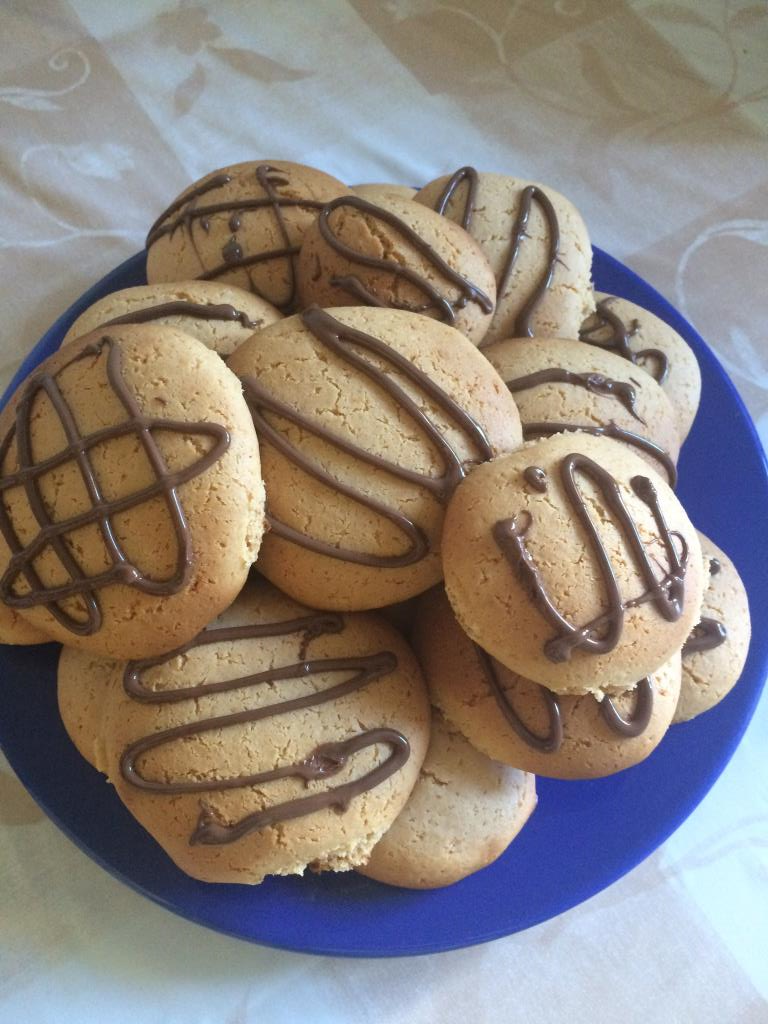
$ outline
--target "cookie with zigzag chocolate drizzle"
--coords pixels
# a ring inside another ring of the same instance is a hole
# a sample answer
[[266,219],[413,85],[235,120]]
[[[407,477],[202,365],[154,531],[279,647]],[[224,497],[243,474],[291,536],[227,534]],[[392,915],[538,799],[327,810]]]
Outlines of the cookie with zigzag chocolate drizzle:
[[155,220],[147,236],[147,278],[150,283],[198,279],[228,283],[253,292],[285,312],[291,312],[296,306],[296,258],[304,234],[325,204],[349,191],[343,183],[319,170],[292,162],[263,160],[241,163],[212,172],[189,187]]
[[445,507],[458,483],[479,464],[520,444],[521,434],[515,402],[488,360],[463,336],[451,327],[409,312],[362,307],[322,310],[314,307],[267,328],[237,350],[228,363],[241,380],[260,440],[268,504],[268,531],[258,564],[261,571],[285,592],[315,607],[361,610],[401,601],[432,586],[441,579],[440,540]]
[[547,777],[572,779],[603,777],[639,763],[655,749],[670,726],[680,691],[680,652],[627,692],[598,700],[592,694],[560,695],[505,668],[474,643],[462,630],[443,591],[437,588],[420,598],[412,639],[429,687],[431,700],[477,749],[494,760]]
[[704,583],[698,536],[670,486],[635,454],[614,440],[569,432],[531,443],[474,471],[457,489],[445,515],[443,558],[447,594],[463,629],[506,667],[559,693],[619,692],[630,688],[673,656],[699,618]]
[[171,649],[190,637],[231,602],[241,588],[258,551],[263,527],[263,492],[256,435],[238,381],[213,351],[172,327],[146,324],[115,326],[84,336],[42,363],[19,388],[0,418],[0,600],[38,631],[63,642],[109,656],[148,655]]
[[427,184],[418,192],[415,200],[463,227],[477,241],[491,266],[496,282],[497,305],[483,344],[509,337],[576,337],[581,322],[594,308],[590,277],[592,255],[588,233],[580,214],[566,198],[550,187],[505,175],[480,172],[471,167],[462,167],[452,175],[445,175]]
[[429,707],[423,678],[413,653],[395,630],[378,616],[318,612],[295,603],[261,580],[250,583],[230,609],[190,642],[162,657],[120,663],[94,659],[83,652],[63,650],[59,667],[59,701],[65,725],[80,751],[106,775],[127,807],[185,872],[204,881],[258,883],[268,874],[301,874],[307,866],[315,870],[345,870],[362,863],[403,806],[417,778],[429,737]]

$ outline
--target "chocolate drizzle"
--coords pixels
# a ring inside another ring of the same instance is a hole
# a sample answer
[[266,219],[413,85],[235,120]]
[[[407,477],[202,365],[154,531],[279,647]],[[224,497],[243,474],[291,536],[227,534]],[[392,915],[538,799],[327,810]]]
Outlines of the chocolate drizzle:
[[[533,337],[532,316],[553,281],[555,267],[560,258],[559,250],[560,240],[559,222],[553,205],[545,191],[535,185],[528,185],[522,191],[516,219],[512,232],[509,251],[497,280],[497,297],[499,301],[506,292],[524,239],[528,237],[527,231],[532,204],[537,203],[547,224],[548,234],[547,262],[537,282],[517,314],[511,332],[514,337]],[[436,212],[444,215],[450,201],[463,183],[468,182],[461,219],[461,226],[470,233],[478,186],[478,173],[473,167],[462,167],[453,174],[442,191],[435,205]]]
[[[208,695],[308,677],[321,673],[351,672],[348,678],[319,692],[312,691],[303,696],[231,714],[212,717],[152,733],[128,746],[121,757],[120,770],[125,781],[142,790],[170,795],[229,790],[258,786],[284,778],[299,778],[308,782],[339,774],[354,753],[375,745],[388,745],[391,753],[382,763],[359,778],[336,787],[265,808],[229,825],[219,820],[210,808],[201,803],[201,811],[189,844],[215,845],[233,842],[251,832],[279,822],[293,819],[329,807],[346,809],[352,799],[380,784],[406,762],[411,751],[407,738],[396,730],[387,728],[366,729],[345,741],[322,743],[300,761],[262,772],[217,779],[178,781],[146,778],[138,764],[142,755],[180,739],[288,713],[339,699],[396,670],[398,658],[390,651],[349,657],[306,659],[307,644],[321,635],[343,632],[344,618],[331,613],[318,613],[277,622],[213,628],[200,633],[193,641],[161,657],[128,663],[124,673],[124,690],[134,699],[155,704],[197,700]],[[280,637],[295,634],[303,635],[298,662],[215,683],[202,683],[173,690],[152,690],[142,679],[147,670],[169,662],[195,648],[211,644]]]
[[645,420],[636,411],[636,389],[631,383],[615,380],[594,372],[579,373],[562,368],[553,367],[540,370],[505,382],[508,388],[513,394],[548,383],[563,383],[582,388],[594,394],[615,399],[638,421],[645,424]]
[[536,466],[528,466],[523,473],[523,477],[528,484],[540,493],[546,492],[548,487],[548,480],[546,472],[540,467]]
[[[102,613],[95,591],[113,584],[129,585],[146,594],[169,596],[185,588],[191,575],[193,560],[191,537],[178,494],[179,486],[206,471],[227,451],[231,439],[225,427],[217,423],[175,421],[144,415],[122,376],[119,346],[106,336],[84,347],[53,374],[44,369],[29,378],[18,400],[14,422],[0,445],[0,467],[4,464],[15,436],[18,470],[0,477],[0,494],[21,487],[38,526],[37,535],[26,545],[21,542],[4,500],[0,502],[0,528],[12,555],[0,581],[0,597],[8,606],[20,609],[43,605],[64,626],[77,635],[93,635],[102,625]],[[164,499],[176,536],[178,552],[175,570],[167,580],[152,580],[128,559],[115,532],[111,517],[160,496]],[[82,436],[74,414],[57,384],[58,373],[81,360],[100,356],[107,351],[107,380],[126,413],[126,420]],[[89,456],[92,448],[125,436],[136,436],[156,478],[150,485],[119,498],[107,500]],[[60,466],[76,463],[92,507],[63,520],[52,519],[39,488],[41,478]],[[35,463],[33,458],[31,428],[34,400],[44,392],[61,424],[67,445],[54,455]],[[213,442],[209,451],[183,470],[170,471],[154,436],[154,430],[208,438]],[[98,574],[87,576],[67,538],[75,531],[96,524],[111,566]],[[46,587],[35,568],[35,561],[46,551],[52,551],[69,580],[63,583]],[[75,596],[83,603],[85,619],[74,618],[60,603]],[[14,590],[19,577],[25,580],[29,590],[20,594]]]
[[685,657],[694,654],[712,650],[722,645],[727,640],[727,629],[723,623],[710,617],[702,617],[700,621],[694,628],[682,647],[682,656]]
[[319,342],[386,392],[416,424],[441,457],[445,472],[439,477],[432,477],[400,466],[357,445],[298,412],[286,403],[270,395],[254,376],[246,375],[242,378],[245,393],[260,440],[270,444],[301,469],[332,489],[388,520],[402,533],[407,542],[407,549],[400,555],[378,555],[335,546],[311,537],[269,516],[270,529],[274,534],[315,552],[349,562],[378,567],[399,567],[417,563],[430,549],[422,530],[404,514],[338,480],[297,448],[264,415],[265,411],[296,425],[339,450],[400,479],[427,489],[441,503],[445,504],[466,473],[466,465],[439,428],[391,374],[359,354],[355,349],[361,349],[391,365],[432,400],[476,448],[481,462],[492,458],[493,450],[483,428],[453,399],[408,359],[377,338],[345,325],[314,305],[301,314],[303,323]]
[[[235,198],[221,202],[198,205],[197,201],[200,196],[229,184],[234,179],[227,173],[220,174],[174,202],[153,224],[146,241],[147,249],[163,236],[171,236],[180,228],[186,229],[194,246],[195,242],[193,227],[197,221],[206,233],[210,228],[210,216],[230,212],[228,223],[232,236],[222,248],[222,262],[198,275],[200,280],[214,280],[236,269],[248,269],[259,264],[281,259],[286,259],[289,278],[288,297],[277,306],[283,311],[289,309],[295,301],[296,283],[294,259],[301,246],[292,243],[283,210],[290,207],[314,210],[321,210],[324,204],[318,200],[282,196],[276,189],[290,185],[284,170],[263,164],[256,167],[254,173],[258,184],[266,195],[259,198]],[[283,244],[277,248],[250,255],[244,253],[242,246],[235,236],[241,227],[244,212],[271,209]],[[258,290],[249,275],[252,290],[258,295]]]
[[[513,705],[510,692],[505,691],[500,681],[494,659],[475,643],[475,650],[486,680],[500,710],[509,724],[520,738],[529,746],[543,753],[555,753],[561,749],[564,739],[564,721],[559,696],[541,684],[535,684],[548,716],[548,727],[546,735],[541,736],[531,731],[522,720]],[[613,700],[606,696],[599,703],[600,712],[606,725],[615,733],[628,738],[639,736],[648,728],[653,710],[653,685],[650,677],[645,677],[635,687],[636,698],[634,709],[628,717],[622,716]]]
[[149,322],[171,316],[184,316],[196,319],[239,322],[242,327],[255,331],[262,325],[250,319],[246,313],[237,309],[230,304],[210,304],[200,303],[189,300],[176,300],[139,308],[105,322],[102,326],[110,326],[122,324],[135,324]]
[[585,433],[594,436],[605,436],[633,446],[653,456],[663,467],[667,475],[670,487],[674,487],[677,482],[677,471],[671,456],[662,448],[650,439],[619,427],[613,422],[599,426],[565,423],[553,423],[536,421],[522,424],[523,436],[525,440],[551,436],[558,433],[572,431]]
[[[650,508],[666,551],[669,567],[661,578],[657,577],[637,527],[626,506],[618,484],[608,471],[585,455],[574,453],[563,458],[560,468],[562,484],[574,514],[586,533],[602,577],[608,605],[606,612],[582,626],[573,625],[559,612],[547,590],[544,578],[528,550],[525,538],[533,520],[530,513],[496,522],[492,532],[496,543],[509,562],[532,589],[537,606],[557,634],[544,644],[544,654],[551,661],[557,663],[568,661],[576,648],[594,654],[605,654],[616,647],[623,628],[624,614],[627,609],[650,601],[666,621],[676,621],[682,615],[684,596],[684,580],[688,556],[687,544],[679,533],[670,531],[665,521],[654,485],[648,477],[636,476],[630,480],[630,486],[639,499]],[[624,600],[609,556],[576,482],[577,471],[587,477],[601,493],[605,504],[616,520],[647,589],[639,597]],[[681,543],[682,551],[678,553],[675,538]]]
[[[609,306],[614,296],[608,296],[598,303],[596,311],[579,330],[579,338],[587,343],[611,350],[633,363],[646,369],[645,362],[650,359],[655,363],[653,371],[647,370],[661,386],[667,379],[669,371],[669,359],[664,351],[654,348],[650,348],[639,351],[633,351],[629,340],[638,332],[639,324],[636,319],[632,321],[631,325],[627,325]],[[610,331],[606,337],[600,338],[596,336],[607,329]]]
[[711,577],[720,573],[722,566],[720,561],[717,557],[713,557],[709,559],[709,573]]
[[[406,281],[425,296],[426,302],[415,305],[393,299],[384,301],[358,277],[351,275],[333,277],[330,283],[350,294],[362,304],[400,309],[423,314],[434,310],[440,320],[452,325],[456,322],[456,311],[462,309],[471,301],[478,305],[486,315],[493,311],[494,305],[490,298],[474,284],[450,267],[440,255],[411,227],[393,213],[356,196],[341,196],[324,206],[318,217],[318,228],[325,243],[335,252],[350,263],[386,273],[394,278]],[[434,268],[436,272],[458,291],[458,297],[452,300],[406,263],[366,255],[341,241],[332,228],[330,218],[335,210],[350,208],[363,215],[390,226],[401,236]]]

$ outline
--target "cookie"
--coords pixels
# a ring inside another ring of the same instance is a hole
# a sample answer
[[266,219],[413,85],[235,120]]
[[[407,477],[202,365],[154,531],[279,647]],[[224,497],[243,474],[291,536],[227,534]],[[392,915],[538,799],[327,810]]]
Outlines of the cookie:
[[580,434],[558,434],[476,468],[457,489],[447,509],[443,534],[443,560],[447,594],[461,625],[474,641],[510,669],[559,693],[620,692],[660,667],[678,651],[699,617],[704,581],[698,537],[678,499],[666,483],[635,454],[614,440]]
[[680,691],[680,652],[629,691],[599,701],[591,694],[577,696],[559,695],[505,668],[479,648],[460,628],[442,589],[436,588],[420,598],[413,634],[413,643],[428,684],[432,701],[475,748],[496,761],[543,776],[567,779],[593,778],[609,775],[639,763],[655,749],[671,723]]
[[351,191],[359,197],[377,205],[381,199],[390,196],[411,200],[415,197],[417,190],[406,185],[379,183],[366,183],[353,186]]
[[105,741],[107,733],[107,717],[119,712],[129,699],[123,690],[123,678],[125,662],[104,658],[90,652],[63,645],[60,653],[57,671],[57,699],[60,716],[66,732],[81,755],[100,772],[108,774],[108,766]]
[[647,373],[638,373],[631,364],[612,353],[599,351],[578,341],[536,338],[532,339],[508,339],[483,348],[483,352],[501,375],[514,397],[520,414],[525,439],[534,439],[576,429],[599,436],[607,436],[626,444],[674,486],[676,481],[676,465],[680,444],[674,412],[666,395]]
[[507,848],[528,820],[536,805],[535,779],[533,775],[498,763],[480,753],[435,711],[427,755],[415,786],[401,813],[375,846],[367,863],[357,869],[359,873],[386,884],[415,889],[429,889],[450,885],[495,861]]
[[455,327],[476,345],[484,338],[494,310],[495,284],[490,267],[478,244],[463,229],[413,201],[386,194],[376,206],[356,196],[342,196],[327,205],[304,236],[297,268],[299,296],[303,307],[313,303],[326,307],[367,305],[420,313]]
[[64,348],[46,361],[21,385],[0,418],[0,599],[34,628],[49,637],[109,657],[148,656],[166,651],[190,639],[236,597],[258,552],[263,526],[263,492],[256,435],[237,379],[214,352],[172,326],[120,325],[88,335]]
[[0,644],[19,645],[29,645],[49,642],[50,638],[44,633],[34,627],[29,623],[14,609],[6,605],[0,601]]
[[689,720],[713,707],[727,695],[740,678],[747,657],[751,635],[751,626],[748,597],[743,583],[731,559],[708,538],[699,531],[699,536],[707,579],[700,620],[682,648],[682,687],[674,719],[675,723]]
[[241,379],[262,446],[262,465],[268,496],[269,528],[258,563],[260,571],[285,592],[311,606],[345,610],[376,608],[407,599],[437,583],[441,577],[440,542],[445,502],[471,466],[517,447],[522,437],[515,402],[491,365],[463,336],[450,327],[408,312],[360,307],[323,310],[314,307],[265,329],[238,349],[228,364]]
[[578,335],[582,341],[614,352],[650,373],[668,395],[676,417],[681,444],[688,435],[699,405],[701,389],[701,372],[694,352],[680,335],[654,314],[625,299],[597,292],[595,296],[598,308],[582,324]]
[[194,337],[221,356],[227,356],[256,331],[280,319],[282,315],[266,301],[242,289],[216,282],[188,281],[175,283],[140,286],[124,289],[106,296],[87,309],[72,325],[62,341],[62,346],[97,328],[127,323],[159,323],[173,326]]
[[428,183],[418,192],[415,200],[462,226],[476,239],[487,258],[496,281],[497,302],[492,321],[485,336],[484,344],[510,337],[577,337],[581,323],[594,309],[591,280],[592,251],[588,234],[580,214],[568,200],[550,187],[501,174],[479,173],[473,168],[466,167]]
[[[124,804],[185,873],[203,881],[257,884],[267,875],[301,874],[307,866],[315,870],[345,870],[362,863],[402,808],[417,778],[429,741],[429,709],[423,677],[409,646],[379,616],[318,613],[296,604],[260,580],[248,586],[230,609],[192,642],[163,657],[121,664],[118,686],[106,686],[106,706],[100,715],[106,773]],[[86,666],[82,667],[83,718],[88,720],[87,698],[95,682]]]
[[147,236],[147,279],[151,283],[200,279],[235,285],[260,296],[284,312],[291,311],[295,303],[295,260],[303,235],[324,204],[349,191],[343,183],[317,169],[286,161],[256,161],[237,164],[212,172],[185,190],[156,220]]

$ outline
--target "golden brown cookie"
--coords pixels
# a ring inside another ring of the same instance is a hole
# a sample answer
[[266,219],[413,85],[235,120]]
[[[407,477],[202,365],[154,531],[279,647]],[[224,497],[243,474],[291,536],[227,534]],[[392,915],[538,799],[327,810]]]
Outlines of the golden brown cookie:
[[655,671],[679,649],[699,617],[703,588],[703,572],[698,538],[684,510],[668,485],[631,451],[614,440],[580,434],[562,434],[531,444],[474,470],[457,489],[447,509],[443,534],[443,560],[447,593],[459,621],[471,638],[508,668],[559,693],[616,692],[633,687],[638,679]]
[[314,308],[267,328],[237,350],[228,363],[242,381],[260,438],[270,526],[259,562],[260,571],[289,595],[317,607],[348,609],[378,608],[418,594],[441,579],[440,538],[446,500],[470,467],[520,444],[521,434],[514,400],[489,362],[456,330],[412,313],[362,307],[321,310]]
[[244,162],[212,172],[185,190],[155,221],[147,236],[147,278],[150,283],[196,279],[213,280],[238,286],[264,298],[284,312],[291,311],[295,303],[295,259],[304,234],[324,204],[349,191],[343,183],[319,170],[287,161]]
[[270,303],[243,289],[217,282],[187,281],[131,287],[109,294],[87,309],[72,325],[62,341],[62,346],[99,327],[128,323],[159,323],[173,326],[194,337],[221,356],[227,356],[256,331],[280,319],[281,315]]
[[472,167],[463,167],[451,176],[443,176],[429,183],[418,192],[415,201],[435,210],[465,228],[478,242],[489,262],[496,281],[497,303],[493,319],[484,339],[484,345],[509,337],[543,336],[575,338],[582,321],[594,308],[590,277],[592,254],[589,236],[580,214],[566,198],[550,187],[501,174],[479,173]]
[[383,194],[377,206],[356,196],[343,196],[328,204],[305,234],[297,268],[299,295],[303,306],[314,303],[325,307],[369,305],[424,314],[456,328],[477,345],[484,338],[494,310],[495,286],[492,271],[478,244],[463,229],[411,200]]
[[492,863],[504,852],[525,824],[536,806],[535,780],[533,775],[498,763],[480,753],[438,712],[434,711],[429,748],[417,782],[404,808],[374,848],[367,863],[357,869],[361,874],[387,884],[406,888],[427,889],[450,885]]
[[740,678],[747,657],[751,636],[751,625],[748,597],[743,583],[731,559],[708,538],[699,532],[707,582],[702,605],[701,618],[683,647],[681,692],[674,718],[675,723],[689,720],[717,705],[730,691]]
[[[235,604],[193,642],[166,656],[121,664],[118,685],[106,685],[106,706],[100,717],[106,774],[127,807],[185,872],[203,881],[257,883],[269,874],[301,874],[308,865],[315,870],[345,870],[362,863],[402,808],[416,780],[429,742],[429,708],[423,679],[414,655],[395,630],[377,616],[319,613],[297,605],[260,580],[246,589]],[[83,718],[87,719],[94,670],[82,667]],[[63,656],[59,683],[65,673],[68,656]]]
[[483,348],[483,352],[498,371],[515,398],[526,440],[544,437],[566,430],[579,430],[599,436],[609,436],[627,445],[674,486],[680,444],[676,418],[668,399],[656,382],[619,357],[573,340],[535,338],[531,339],[508,339]]
[[505,668],[479,648],[460,628],[442,589],[436,588],[421,597],[412,639],[434,702],[475,748],[492,759],[543,776],[570,779],[599,777],[615,773],[642,761],[657,747],[671,723],[680,690],[680,652],[629,691],[599,701],[591,694],[576,696],[559,695]]
[[688,435],[699,405],[701,386],[701,374],[695,354],[680,335],[654,314],[625,299],[597,292],[595,296],[598,309],[582,323],[578,336],[584,341],[612,351],[649,372],[668,395],[677,420],[678,432],[682,443]]
[[107,656],[149,655],[164,652],[191,638],[236,597],[258,552],[263,526],[263,494],[256,434],[237,379],[211,350],[173,327],[152,325],[120,325],[90,334],[66,347],[40,365],[18,390],[0,417],[0,599],[34,628],[52,638]]

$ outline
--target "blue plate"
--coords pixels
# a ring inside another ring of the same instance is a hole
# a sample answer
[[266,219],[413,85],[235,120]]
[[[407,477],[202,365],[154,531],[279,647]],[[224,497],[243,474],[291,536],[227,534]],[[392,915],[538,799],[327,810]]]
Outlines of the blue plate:
[[[768,669],[768,476],[762,449],[745,408],[714,355],[689,325],[659,294],[613,258],[595,249],[594,276],[598,289],[623,296],[660,315],[690,343],[699,358],[703,379],[702,406],[681,460],[679,494],[697,524],[733,557],[750,593],[754,639],[740,683],[716,709],[692,722],[672,728],[656,752],[645,763],[607,779],[581,782],[539,781],[539,806],[520,836],[496,863],[451,888],[428,893],[389,888],[351,873],[268,880],[258,887],[202,884],[182,874],[122,806],[111,787],[79,755],[66,736],[57,712],[55,678],[58,647],[0,648],[2,684],[0,742],[14,770],[45,811],[74,842],[112,874],[165,907],[196,922],[251,941],[303,952],[357,956],[415,955],[468,946],[521,930],[558,914],[605,888],[640,862],[670,835],[705,796],[733,753],[753,712]],[[110,291],[145,282],[144,255],[136,255],[114,270],[73,305],[50,329],[26,359],[12,387],[57,347],[66,329],[87,306]]]

